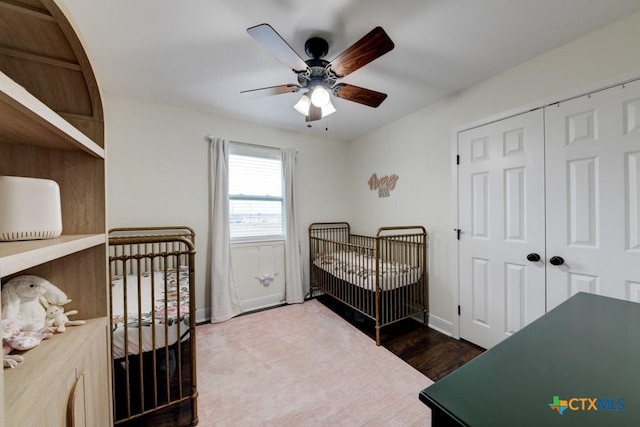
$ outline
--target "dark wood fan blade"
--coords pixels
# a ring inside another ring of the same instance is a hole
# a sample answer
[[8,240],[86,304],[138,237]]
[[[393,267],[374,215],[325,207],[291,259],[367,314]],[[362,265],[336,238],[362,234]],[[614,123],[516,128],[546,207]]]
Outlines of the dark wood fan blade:
[[339,55],[330,64],[331,70],[339,77],[343,77],[353,72],[388,52],[394,48],[394,43],[381,27],[376,27],[370,32]]
[[306,122],[316,121],[322,119],[322,112],[321,108],[317,107],[312,104],[311,103],[309,110],[308,116],[306,116]]
[[296,84],[286,84],[282,85],[261,88],[249,90],[241,91],[241,93],[248,93],[254,96],[268,96],[289,93],[294,93],[299,91],[303,87]]
[[387,94],[382,93],[352,85],[346,84],[339,84],[334,87],[334,94],[339,98],[344,99],[365,105],[375,108],[379,106],[387,97]]
[[247,32],[259,43],[278,59],[297,73],[306,70],[308,67],[304,61],[291,47],[270,25],[265,23],[247,29]]

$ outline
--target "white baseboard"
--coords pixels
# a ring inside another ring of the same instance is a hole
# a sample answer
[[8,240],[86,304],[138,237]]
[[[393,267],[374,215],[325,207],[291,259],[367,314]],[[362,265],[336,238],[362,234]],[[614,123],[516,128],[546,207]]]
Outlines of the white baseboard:
[[196,322],[197,324],[201,323],[210,322],[211,318],[211,314],[210,313],[211,309],[210,308],[206,308],[204,309],[200,309],[196,310]]
[[[284,304],[283,296],[280,294],[275,294],[267,296],[248,300],[241,301],[241,306],[244,313],[276,306]],[[211,318],[211,308],[206,308],[204,309],[200,309],[196,311],[196,324],[210,322]]]
[[[452,332],[452,323],[444,320],[436,316],[429,314],[428,319],[428,327],[441,333],[451,337],[452,335],[451,330]],[[418,314],[420,315],[413,316],[412,319],[420,323],[423,323],[423,318],[422,314]]]
[[283,304],[285,302],[282,294],[279,293],[277,294],[241,301],[241,306],[244,312],[249,312],[257,310],[271,307]]
[[[243,312],[248,312],[271,307],[283,304],[282,295],[280,294],[276,294],[268,296],[249,300],[241,301]],[[453,326],[452,322],[447,321],[429,313],[428,326],[433,329],[448,336],[453,336]],[[199,323],[209,322],[211,318],[210,313],[210,308],[196,310],[196,322]],[[413,318],[417,321],[422,322],[422,316],[420,315]]]
[[448,336],[453,336],[453,326],[452,322],[445,320],[431,314],[429,314],[429,319],[428,323],[430,328],[435,330]]
[[[284,304],[283,296],[279,293],[274,295],[241,301],[241,305],[243,313],[273,307]],[[211,318],[211,308],[206,308],[204,309],[200,309],[196,311],[196,324],[210,322]]]

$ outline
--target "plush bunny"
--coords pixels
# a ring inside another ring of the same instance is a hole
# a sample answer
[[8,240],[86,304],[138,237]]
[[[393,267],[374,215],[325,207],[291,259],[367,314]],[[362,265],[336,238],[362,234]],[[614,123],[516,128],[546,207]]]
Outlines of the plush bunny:
[[10,354],[14,349],[22,351],[31,349],[36,346],[44,339],[51,337],[52,333],[46,329],[37,332],[29,331],[21,331],[13,321],[7,319],[0,321],[0,327],[2,335],[3,355],[3,367],[8,368],[14,368],[24,361],[24,357],[21,355]]
[[0,321],[2,337],[3,353],[3,368],[14,368],[20,364],[24,361],[24,357],[20,355],[12,355],[8,354],[14,349],[11,345],[9,340],[18,333],[17,328],[12,321],[4,320]]
[[9,353],[13,350],[11,346],[6,344],[3,341],[3,368],[15,368],[24,361],[24,357],[20,355],[13,355]]
[[32,275],[24,275],[13,278],[2,286],[2,319],[11,321],[19,331],[31,331],[36,332],[42,330],[46,325],[46,312],[39,300],[40,297],[44,297],[52,303],[57,304],[66,303],[68,299],[65,293],[48,281],[38,276]]
[[83,320],[69,320],[68,316],[78,314],[78,310],[72,310],[65,313],[62,306],[72,300],[69,300],[62,304],[56,305],[50,304],[45,297],[41,297],[40,300],[43,306],[46,308],[47,326],[52,327],[55,332],[65,332],[67,325],[72,326],[77,326],[87,323]]

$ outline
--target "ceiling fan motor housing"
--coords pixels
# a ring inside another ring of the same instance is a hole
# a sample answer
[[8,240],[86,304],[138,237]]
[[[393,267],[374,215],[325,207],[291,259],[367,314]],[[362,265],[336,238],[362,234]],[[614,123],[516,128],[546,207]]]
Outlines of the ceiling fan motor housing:
[[319,84],[329,89],[335,83],[335,79],[331,78],[327,74],[329,62],[321,58],[327,55],[328,51],[328,44],[325,39],[318,37],[312,37],[307,40],[304,45],[306,54],[311,58],[305,61],[309,69],[298,74],[298,81],[302,87],[311,87]]
[[329,47],[327,41],[322,38],[318,37],[312,37],[306,41],[304,46],[306,54],[311,58],[316,59],[321,58],[327,55]]

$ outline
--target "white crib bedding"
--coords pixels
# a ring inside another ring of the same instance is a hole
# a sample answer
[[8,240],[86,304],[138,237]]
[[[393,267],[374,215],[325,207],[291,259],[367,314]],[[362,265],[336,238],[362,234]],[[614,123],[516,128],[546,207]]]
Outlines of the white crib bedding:
[[[348,251],[337,251],[339,252],[319,253],[314,260],[314,265],[322,269],[343,280],[362,288],[375,291],[377,270],[376,269],[376,259],[366,255]],[[408,265],[395,262],[385,262],[381,261],[380,266],[381,272],[379,282],[380,290],[387,290],[396,289],[411,284],[416,283],[420,278],[422,274],[422,269],[417,266]]]
[[[154,347],[158,349],[174,344],[189,331],[189,276],[187,267],[179,267],[179,275],[175,268],[167,270],[167,291],[165,296],[165,288],[164,271],[154,271],[152,281],[152,273],[146,272],[140,275],[141,298],[138,302],[138,275],[127,275],[126,279],[127,315],[125,316],[124,298],[125,292],[125,281],[123,276],[118,275],[112,277],[112,297],[113,359],[123,358],[126,351],[130,354],[139,354],[140,350],[144,352],[152,350]],[[126,325],[128,345],[125,345],[125,327]],[[165,338],[165,328],[167,333]]]

